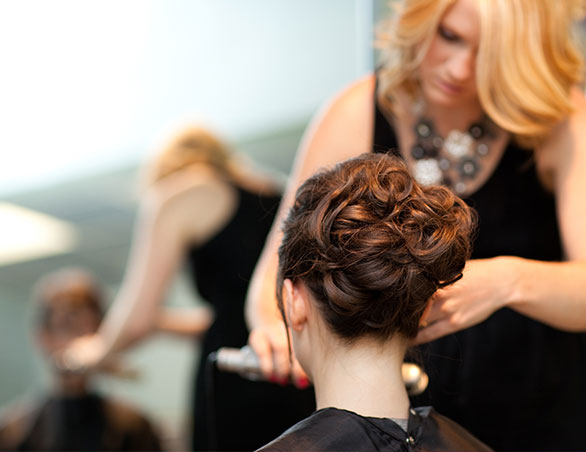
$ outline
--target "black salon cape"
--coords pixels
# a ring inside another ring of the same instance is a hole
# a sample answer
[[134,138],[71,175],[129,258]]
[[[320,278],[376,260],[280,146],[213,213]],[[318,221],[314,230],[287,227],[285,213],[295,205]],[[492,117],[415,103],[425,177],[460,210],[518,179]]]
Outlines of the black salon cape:
[[352,412],[335,408],[326,408],[316,411],[312,415],[293,426],[276,439],[259,450],[263,452],[294,451],[390,451],[452,452],[465,451],[483,452],[491,450],[458,424],[439,414],[429,406],[410,410],[407,433],[391,419],[364,417]]

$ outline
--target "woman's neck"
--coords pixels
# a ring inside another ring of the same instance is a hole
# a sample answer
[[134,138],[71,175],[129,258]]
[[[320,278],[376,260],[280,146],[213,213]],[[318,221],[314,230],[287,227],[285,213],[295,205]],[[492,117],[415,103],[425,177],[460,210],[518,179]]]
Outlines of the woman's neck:
[[403,361],[405,346],[394,340],[381,344],[373,340],[363,339],[349,346],[328,347],[315,358],[320,361],[317,366],[313,366],[312,376],[316,395],[317,409],[332,407],[349,410],[364,416],[390,418],[408,418],[409,401],[401,374],[401,366]]
[[53,383],[53,392],[60,396],[71,398],[80,397],[88,393],[89,385],[88,377],[86,375],[74,374],[64,374],[58,373],[55,377]]
[[422,115],[432,120],[437,130],[441,136],[446,136],[453,130],[466,131],[470,124],[481,119],[484,114],[482,107],[478,102],[472,102],[456,107],[447,107],[440,105],[428,104]]

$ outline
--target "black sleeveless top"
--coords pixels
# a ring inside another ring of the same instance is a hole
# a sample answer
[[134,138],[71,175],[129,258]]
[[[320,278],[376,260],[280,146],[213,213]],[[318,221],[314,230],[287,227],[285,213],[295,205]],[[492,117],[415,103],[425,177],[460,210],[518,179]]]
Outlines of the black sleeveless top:
[[[414,404],[431,404],[440,412],[464,426],[483,441],[498,450],[586,450],[586,416],[582,412],[586,405],[586,335],[562,332],[507,309],[502,309],[480,324],[423,346],[421,355],[430,378],[429,388],[421,398],[414,400]],[[545,261],[561,261],[563,255],[556,215],[555,199],[539,183],[531,153],[510,142],[494,172],[480,189],[464,200],[479,213],[478,233],[474,242],[472,258],[486,258],[508,255]],[[400,156],[396,134],[376,104],[373,152],[388,152]]]
[[214,307],[216,321],[204,340],[208,353],[221,346],[240,347],[247,343],[248,333],[243,316],[245,298],[249,282],[275,216],[280,200],[280,196],[263,196],[237,187],[238,205],[233,216],[221,231],[201,246],[192,248],[189,252],[189,259],[193,272],[193,279],[200,295]]
[[194,404],[195,408],[192,444],[194,450],[254,450],[276,437],[291,425],[309,415],[315,408],[313,389],[299,390],[292,385],[282,386],[273,383],[248,381],[238,375],[218,371],[207,362],[207,355],[221,347],[241,347],[247,344],[248,332],[244,318],[244,304],[249,282],[276,214],[280,200],[280,196],[263,196],[237,187],[239,199],[234,215],[219,233],[204,244],[189,251],[188,259],[191,265],[194,281],[201,296],[212,305],[215,311],[215,320],[203,339],[201,358],[199,362]]

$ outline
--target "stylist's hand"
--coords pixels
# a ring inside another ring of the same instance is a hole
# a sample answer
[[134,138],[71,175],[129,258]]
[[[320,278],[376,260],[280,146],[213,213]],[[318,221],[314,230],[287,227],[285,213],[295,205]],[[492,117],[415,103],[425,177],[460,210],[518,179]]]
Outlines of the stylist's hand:
[[249,336],[249,345],[255,352],[258,356],[263,374],[269,381],[285,385],[291,380],[298,388],[303,389],[309,386],[309,380],[294,355],[290,357],[286,332],[286,330],[282,320],[278,319],[273,322],[267,322],[263,325],[252,330]]
[[468,328],[484,321],[497,310],[505,306],[511,297],[514,287],[514,274],[511,270],[511,265],[514,265],[514,258],[506,257],[496,257],[498,258],[469,260],[464,270],[462,279],[444,289],[438,290],[431,300],[432,305],[421,320],[422,327],[415,339],[416,344],[425,343],[455,332]]
[[60,360],[62,365],[67,369],[74,371],[85,371],[94,369],[101,365],[106,355],[106,350],[104,342],[99,334],[93,334],[75,338],[72,342],[63,352]]

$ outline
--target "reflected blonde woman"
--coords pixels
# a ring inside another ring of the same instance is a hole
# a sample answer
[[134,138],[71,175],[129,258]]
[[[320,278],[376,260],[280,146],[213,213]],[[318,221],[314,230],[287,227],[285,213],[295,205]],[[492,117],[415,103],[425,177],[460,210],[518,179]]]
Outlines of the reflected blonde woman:
[[[238,376],[221,374],[212,382],[206,372],[206,356],[222,346],[239,347],[245,345],[248,333],[243,316],[243,306],[249,279],[268,232],[280,198],[281,180],[231,150],[225,143],[209,130],[196,125],[181,130],[172,137],[145,169],[145,189],[142,196],[130,259],[121,287],[97,335],[79,340],[65,354],[69,361],[79,366],[92,367],[148,337],[149,333],[159,330],[192,336],[203,340],[194,397],[192,445],[195,450],[243,450],[256,448],[311,411],[313,407],[312,395],[307,391],[301,393],[294,387],[247,383]],[[199,296],[209,303],[206,307],[183,310],[162,308],[167,289],[178,268],[186,261]],[[290,404],[293,409],[280,416],[272,414],[276,404]],[[208,405],[209,389],[217,387],[213,408]]]

